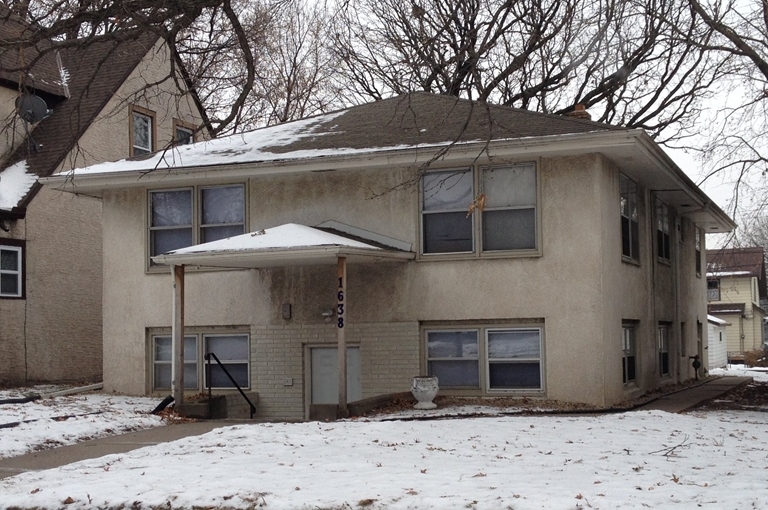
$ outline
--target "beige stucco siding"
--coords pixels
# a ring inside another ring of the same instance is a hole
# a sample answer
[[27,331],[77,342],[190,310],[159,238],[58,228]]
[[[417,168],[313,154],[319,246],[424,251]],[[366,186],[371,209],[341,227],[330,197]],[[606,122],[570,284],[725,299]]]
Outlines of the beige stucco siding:
[[[26,300],[0,300],[2,319],[0,344],[13,362],[0,368],[0,381],[83,381],[100,380],[102,376],[102,291],[103,287],[102,252],[102,200],[43,188],[28,206],[25,219],[11,222],[11,238],[26,240]],[[135,104],[155,111],[158,145],[167,144],[173,137],[173,118],[197,124],[202,119],[190,96],[180,96],[171,80],[161,81],[167,75],[170,55],[166,47],[157,44],[131,74],[79,140],[76,147],[63,159],[57,170],[62,172],[99,162],[122,159],[129,155],[129,104]],[[126,299],[119,314],[128,313],[142,299]],[[6,89],[0,88],[0,105],[8,106]],[[163,82],[136,97],[147,83]],[[138,366],[143,367],[145,354],[133,354]],[[143,274],[143,253],[139,247],[140,260],[136,270]],[[143,217],[140,212],[136,228],[143,229]],[[123,238],[118,231],[115,242],[119,245]],[[109,291],[120,293],[122,289],[109,287]],[[0,117],[7,112],[0,108]]]
[[32,125],[26,126],[18,115],[15,104],[20,91],[0,85],[0,125],[2,125],[2,134],[0,134],[0,160],[2,160],[11,154],[21,143],[24,139],[27,127],[30,131],[34,126]]

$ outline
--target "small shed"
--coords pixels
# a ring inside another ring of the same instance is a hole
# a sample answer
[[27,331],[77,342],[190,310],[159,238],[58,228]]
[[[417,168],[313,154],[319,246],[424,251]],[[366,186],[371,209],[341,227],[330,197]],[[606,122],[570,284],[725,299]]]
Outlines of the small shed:
[[708,325],[708,365],[710,369],[715,368],[721,368],[726,366],[727,362],[727,345],[726,328],[729,324],[728,322],[712,315],[707,315]]

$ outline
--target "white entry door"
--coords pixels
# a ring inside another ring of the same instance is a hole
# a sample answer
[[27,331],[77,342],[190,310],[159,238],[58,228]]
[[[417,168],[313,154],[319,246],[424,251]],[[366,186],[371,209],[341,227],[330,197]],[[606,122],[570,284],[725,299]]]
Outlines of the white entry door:
[[[311,349],[311,401],[312,405],[325,404],[338,404],[339,385],[338,380],[338,350],[334,347],[317,347]],[[347,402],[353,402],[362,399],[360,360],[360,347],[347,347]]]

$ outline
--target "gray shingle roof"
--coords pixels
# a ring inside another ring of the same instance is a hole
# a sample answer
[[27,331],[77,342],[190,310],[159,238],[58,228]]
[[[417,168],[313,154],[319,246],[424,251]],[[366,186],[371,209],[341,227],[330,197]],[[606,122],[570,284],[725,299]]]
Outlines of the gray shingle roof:
[[283,153],[301,150],[329,149],[342,147],[356,149],[375,147],[392,147],[401,145],[436,144],[447,142],[484,141],[626,129],[574,117],[546,114],[502,106],[492,105],[449,96],[416,92],[349,108],[333,120],[331,127],[324,126],[322,136],[308,137],[283,145],[264,148],[275,153]]

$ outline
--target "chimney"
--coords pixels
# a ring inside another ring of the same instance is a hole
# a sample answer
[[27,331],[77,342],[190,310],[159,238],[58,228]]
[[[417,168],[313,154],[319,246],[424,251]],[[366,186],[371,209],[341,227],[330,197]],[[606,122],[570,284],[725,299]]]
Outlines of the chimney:
[[585,106],[582,104],[575,104],[573,110],[567,113],[567,115],[573,117],[586,120],[591,120],[591,116],[586,110]]

